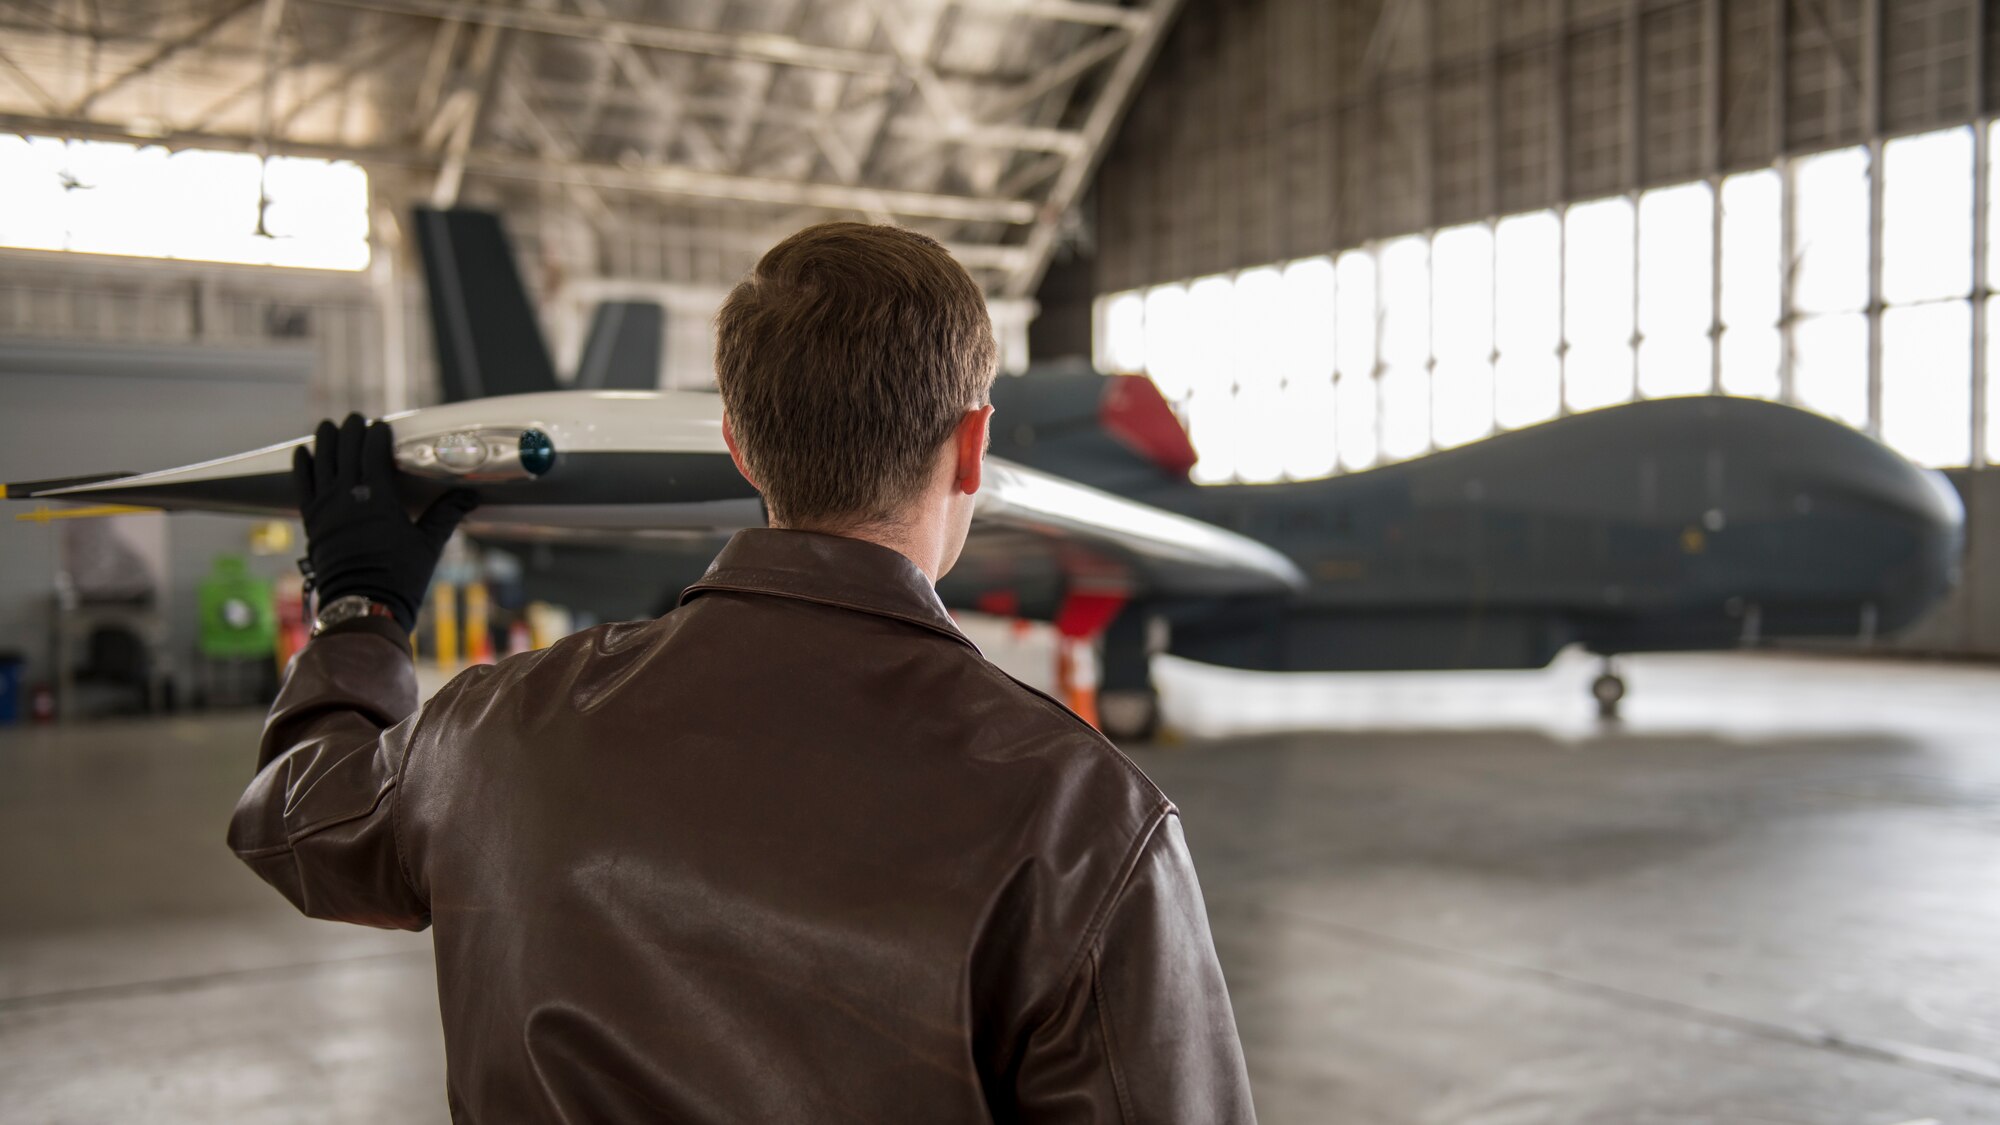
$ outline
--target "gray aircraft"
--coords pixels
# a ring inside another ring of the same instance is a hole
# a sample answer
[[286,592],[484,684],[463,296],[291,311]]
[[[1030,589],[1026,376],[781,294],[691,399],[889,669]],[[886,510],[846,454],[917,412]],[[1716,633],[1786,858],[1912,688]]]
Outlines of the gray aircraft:
[[[1573,643],[1606,659],[1592,692],[1609,718],[1626,691],[1613,659],[1627,653],[1732,648],[1774,639],[1877,636],[1912,623],[1955,584],[1963,545],[1963,507],[1951,483],[1853,429],[1806,411],[1760,400],[1707,396],[1640,402],[1568,417],[1374,470],[1296,483],[1202,486],[1187,479],[1194,454],[1149,380],[1084,371],[1001,379],[996,388],[995,454],[1255,538],[1287,555],[1311,580],[1302,594],[1266,598],[1136,602],[1122,607],[1104,634],[1104,692],[1137,698],[1135,724],[1149,727],[1157,713],[1146,660],[1155,651],[1247,670],[1294,671],[1536,668]],[[1022,591],[1021,612],[1041,618],[1058,611],[1059,590]]]

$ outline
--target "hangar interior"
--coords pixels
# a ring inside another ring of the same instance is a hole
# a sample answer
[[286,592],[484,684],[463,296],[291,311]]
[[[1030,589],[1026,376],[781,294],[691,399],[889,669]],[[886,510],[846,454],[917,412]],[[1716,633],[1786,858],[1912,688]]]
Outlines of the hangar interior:
[[[605,301],[660,309],[652,387],[710,388],[714,308],[770,244],[822,219],[894,222],[939,238],[987,291],[1005,379],[1025,395],[1081,370],[1145,376],[1176,412],[1208,495],[1349,479],[1359,486],[1660,399],[1765,399],[1836,422],[1949,483],[1962,523],[1948,588],[1907,628],[1788,639],[1745,628],[1730,643],[1617,657],[1633,692],[1620,721],[1599,721],[1585,694],[1600,661],[1573,645],[1545,668],[1264,672],[1154,655],[1164,733],[1127,746],[1184,813],[1263,1120],[1274,1122],[1780,1121],[1906,1125],[2000,1120],[2000,753],[1991,745],[2000,644],[2000,446],[1992,221],[2000,30],[1986,0],[22,0],[0,6],[0,480],[161,469],[295,438],[320,417],[426,408],[446,399],[414,208],[497,213],[557,371],[582,366]],[[200,512],[85,519],[40,502],[0,524],[0,889],[0,1080],[11,1120],[446,1120],[427,940],[301,920],[224,854],[221,830],[249,772],[298,547],[296,526]],[[555,592],[514,619],[526,647],[589,622],[652,613],[660,585],[629,590],[591,558],[527,548],[507,564]],[[999,664],[1042,687],[1090,651],[1050,632],[969,616],[965,626]],[[261,588],[260,647],[211,642],[213,602]],[[424,638],[429,685],[480,648]],[[1691,555],[1727,534],[1721,512],[1681,540]]]

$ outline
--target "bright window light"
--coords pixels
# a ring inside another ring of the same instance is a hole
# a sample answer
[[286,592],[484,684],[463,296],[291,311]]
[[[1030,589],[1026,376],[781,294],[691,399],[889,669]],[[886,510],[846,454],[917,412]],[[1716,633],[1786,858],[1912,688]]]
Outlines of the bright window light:
[[1958,300],[1885,310],[1882,323],[1883,394],[1881,428],[1882,439],[1910,459],[1932,467],[1965,466],[1971,458],[1971,317],[1969,304]]
[[1381,362],[1386,366],[1422,366],[1430,359],[1430,266],[1428,241],[1418,235],[1394,240],[1383,245],[1379,251],[1381,327]]
[[1564,368],[1565,398],[1572,411],[1586,411],[1625,402],[1631,398],[1634,385],[1633,354],[1629,344],[1594,343],[1573,344],[1565,359]]
[[1145,338],[1145,297],[1140,292],[1124,292],[1103,299],[1102,328],[1097,366],[1108,373],[1130,374],[1144,371],[1146,367]]
[[1491,432],[1494,421],[1495,387],[1493,362],[1487,358],[1440,359],[1434,373],[1433,443],[1440,448],[1455,446],[1481,438]]
[[1634,320],[1634,220],[1631,202],[1620,197],[1571,206],[1566,213],[1565,250],[1565,333],[1570,345],[1564,369],[1567,403],[1574,411],[1591,409],[1629,400],[1634,388],[1631,349]]
[[1283,327],[1279,362],[1287,385],[1318,384],[1330,389],[1336,362],[1336,273],[1330,257],[1314,257],[1295,262],[1284,268],[1279,302]]
[[1901,303],[1965,296],[1971,287],[1973,198],[1972,136],[1968,127],[1890,140],[1884,145],[1882,293],[1886,302]]
[[1821,315],[1800,320],[1794,331],[1794,382],[1799,404],[1858,428],[1868,424],[1867,342],[1867,320],[1862,313]]
[[1503,352],[1497,362],[1495,374],[1495,421],[1502,428],[1513,429],[1546,421],[1557,417],[1561,406],[1561,372],[1557,356],[1532,353],[1516,354]]
[[[1343,375],[1372,375],[1376,362],[1377,311],[1376,300],[1376,273],[1374,260],[1366,251],[1354,250],[1340,255],[1337,261],[1336,330],[1337,369]],[[1371,441],[1369,459],[1374,459]],[[1343,446],[1347,431],[1343,428]],[[1343,403],[1343,417],[1348,413]]]
[[1336,392],[1331,377],[1289,384],[1283,393],[1278,425],[1284,475],[1294,480],[1313,479],[1331,474],[1337,466]]
[[1496,342],[1501,353],[1545,352],[1553,356],[1560,342],[1561,230],[1559,221],[1552,211],[1506,218],[1496,224],[1495,245],[1496,309]]
[[1638,314],[1641,342],[1638,358],[1638,387],[1644,397],[1658,397],[1706,393],[1710,388],[1713,365],[1709,333],[1713,317],[1713,202],[1707,183],[1694,183],[1644,193],[1639,202]]
[[1268,483],[1284,479],[1287,448],[1284,440],[1290,436],[1282,422],[1286,404],[1284,392],[1274,385],[1260,385],[1243,390],[1236,398],[1236,431],[1233,436],[1233,456],[1236,478],[1247,483]]
[[[360,271],[369,264],[367,174],[352,162],[277,157],[264,161],[251,154],[196,150],[173,153],[158,147],[0,134],[0,246],[201,261]],[[259,186],[265,201],[259,231]]]
[[1439,360],[1488,360],[1493,349],[1494,251],[1492,230],[1484,224],[1448,228],[1439,232],[1433,241],[1432,258],[1434,278],[1433,303],[1433,350]]
[[1493,235],[1488,225],[1478,224],[1444,229],[1437,234],[1432,245],[1433,289],[1432,347],[1437,358],[1432,387],[1432,443],[1439,447],[1459,445],[1486,435],[1493,426]]
[[1561,225],[1553,211],[1502,218],[1495,226],[1495,341],[1499,356],[1495,372],[1495,422],[1503,428],[1517,428],[1555,418],[1561,407],[1561,374],[1556,354],[1561,338]]
[[1236,349],[1237,306],[1232,278],[1218,275],[1199,279],[1189,284],[1187,309],[1188,333],[1185,343],[1189,351],[1188,377],[1191,393],[1195,395],[1222,395],[1231,393],[1234,387],[1239,355]]
[[1290,327],[1283,301],[1283,284],[1280,271],[1273,266],[1242,270],[1235,278],[1233,299],[1234,315],[1228,345],[1234,353],[1235,382],[1239,389],[1277,389],[1284,377],[1284,354],[1291,349]]
[[1985,436],[1986,458],[1989,463],[2000,463],[2000,303],[1990,299],[1985,302],[1987,361],[1986,369],[1987,407],[1984,423],[1986,432]]
[[1782,287],[1782,181],[1775,169],[1730,176],[1723,181],[1720,196],[1722,215],[1721,298],[1719,318],[1724,327],[1721,343],[1721,387],[1728,394],[1776,399],[1780,392],[1779,367],[1782,340],[1776,326],[1780,315]]
[[[1988,225],[1988,273],[1987,284],[1989,288],[2000,287],[2000,260],[1996,259],[1994,251],[2000,248],[2000,232],[1994,231],[1992,223]],[[2000,182],[2000,178],[1989,174],[1987,200],[1989,216],[2000,215]],[[1988,124],[1988,149],[1989,173],[1993,170],[1996,163],[1993,154],[1996,150],[1993,146],[2000,145],[2000,120]],[[2000,456],[2000,449],[1995,449],[1996,456]]]
[[1341,466],[1349,470],[1366,469],[1375,463],[1378,453],[1378,416],[1375,378],[1371,372],[1343,372],[1336,382],[1338,454]]
[[1230,482],[1236,478],[1240,431],[1242,420],[1238,400],[1234,394],[1203,394],[1198,392],[1188,400],[1185,409],[1190,439],[1199,457],[1190,475],[1195,482],[1210,484]]
[[1796,263],[1795,304],[1801,313],[1814,313],[1859,310],[1866,306],[1868,295],[1868,240],[1870,207],[1867,151],[1857,147],[1822,154],[1800,160],[1793,166]]
[[1145,347],[1148,373],[1169,402],[1178,402],[1186,398],[1192,387],[1188,289],[1182,285],[1163,285],[1147,290],[1144,303]]
[[1726,328],[1721,337],[1721,381],[1724,392],[1733,395],[1774,399],[1780,395],[1779,363],[1782,344],[1779,331],[1775,328],[1753,327]]
[[1775,170],[1733,175],[1723,181],[1720,199],[1722,210],[1722,286],[1720,320],[1727,327],[1776,325],[1780,313],[1782,282],[1781,180]]
[[1380,407],[1380,452],[1386,458],[1398,461],[1425,452],[1431,440],[1431,410],[1429,376],[1425,367],[1413,364],[1385,368],[1379,382]]

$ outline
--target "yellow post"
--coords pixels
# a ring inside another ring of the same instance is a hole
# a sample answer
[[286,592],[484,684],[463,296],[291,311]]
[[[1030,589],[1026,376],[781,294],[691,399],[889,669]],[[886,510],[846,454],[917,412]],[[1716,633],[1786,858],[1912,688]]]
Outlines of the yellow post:
[[488,590],[482,581],[473,581],[465,587],[465,610],[464,633],[466,658],[469,664],[492,663],[492,651],[489,632]]
[[458,664],[459,635],[457,609],[457,589],[452,583],[438,581],[433,587],[433,613],[435,658],[440,668],[450,670]]

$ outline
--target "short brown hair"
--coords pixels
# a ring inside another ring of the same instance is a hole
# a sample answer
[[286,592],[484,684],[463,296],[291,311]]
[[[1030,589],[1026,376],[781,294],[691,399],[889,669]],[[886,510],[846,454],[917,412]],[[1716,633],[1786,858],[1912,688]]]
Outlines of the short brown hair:
[[940,448],[965,412],[984,404],[995,375],[997,347],[982,292],[964,268],[933,238],[891,226],[836,221],[806,228],[773,247],[725,300],[716,319],[716,374],[738,448],[763,494],[773,522],[795,526],[851,526],[889,521],[924,488]]

